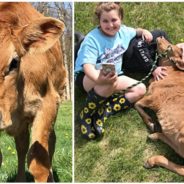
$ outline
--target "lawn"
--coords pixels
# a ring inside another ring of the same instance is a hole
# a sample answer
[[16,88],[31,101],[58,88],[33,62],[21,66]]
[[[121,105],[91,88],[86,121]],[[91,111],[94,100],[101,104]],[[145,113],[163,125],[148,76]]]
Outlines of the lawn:
[[[72,182],[72,105],[71,101],[66,101],[61,104],[61,105],[59,109],[57,120],[55,124],[56,136],[57,137],[56,144],[56,149],[54,155],[53,161],[53,165],[54,177],[56,182]],[[1,139],[0,146],[3,156],[3,161],[2,165],[0,169],[0,182],[13,182],[15,181],[17,165],[17,159],[14,141],[12,137],[9,136],[2,132],[1,133]],[[33,180],[32,176],[27,172],[27,180],[28,182],[32,182]]]
[[[119,113],[116,116],[110,117],[104,125],[105,131],[105,135],[101,140],[87,141],[82,138],[79,130],[78,115],[85,101],[85,94],[82,94],[76,86],[75,89],[75,181],[78,182],[184,182],[184,178],[163,168],[159,167],[151,169],[145,169],[143,166],[145,161],[151,156],[155,154],[162,154],[171,160],[182,165],[184,164],[184,159],[180,157],[170,148],[165,144],[160,141],[154,142],[148,139],[149,132],[137,112],[133,109]],[[148,2],[130,2],[128,3],[120,3],[123,5],[125,13],[124,24],[133,27],[141,27],[149,30],[160,29],[166,31],[173,44],[177,43],[184,42],[184,26],[183,22],[184,12],[184,3],[178,2]],[[75,13],[75,30],[85,34],[95,26],[93,12],[96,3],[76,2],[74,7]],[[130,75],[140,80],[140,75],[134,74]]]

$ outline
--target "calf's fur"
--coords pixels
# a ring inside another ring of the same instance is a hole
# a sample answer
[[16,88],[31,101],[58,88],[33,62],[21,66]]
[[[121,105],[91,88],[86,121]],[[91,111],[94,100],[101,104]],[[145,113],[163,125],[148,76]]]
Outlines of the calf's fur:
[[[145,106],[146,107],[153,110],[156,114],[161,127],[161,132],[156,132],[149,135],[149,138],[153,140],[160,140],[169,145],[177,153],[182,157],[184,157],[184,76],[182,56],[182,50],[176,46],[173,45],[163,38],[159,37],[157,40],[157,47],[159,53],[165,53],[167,50],[167,54],[160,59],[160,65],[167,67],[167,76],[162,80],[156,81],[152,81],[148,89],[147,95],[146,95],[140,100],[135,104],[135,107],[146,124],[153,132],[154,128],[154,123],[150,116],[144,111]],[[155,166],[161,166],[166,168],[172,171],[184,176],[184,166],[179,165],[172,162],[168,160],[165,156],[161,155],[156,155],[149,158],[145,164],[146,168],[151,168]]]
[[[34,9],[29,3],[7,3],[0,3],[0,82],[0,129],[5,130],[10,135],[14,136],[15,140],[18,159],[18,172],[16,181],[25,181],[25,160],[27,155],[28,167],[36,182],[42,182],[53,181],[52,168],[52,158],[54,151],[55,143],[54,122],[56,118],[59,104],[65,85],[66,75],[66,71],[64,67],[63,58],[59,38],[64,33],[64,23],[58,20],[50,17],[45,17]],[[11,68],[12,64],[12,62],[17,61],[17,68]],[[29,144],[29,127],[31,127],[31,135],[30,146]]]

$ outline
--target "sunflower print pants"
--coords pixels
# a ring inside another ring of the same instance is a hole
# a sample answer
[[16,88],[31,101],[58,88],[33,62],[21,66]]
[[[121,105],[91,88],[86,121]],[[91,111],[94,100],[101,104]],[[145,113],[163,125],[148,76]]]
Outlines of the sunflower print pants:
[[94,119],[93,124],[95,132],[97,136],[100,136],[104,134],[104,130],[103,125],[105,122],[110,116],[127,109],[131,108],[133,105],[128,101],[124,95],[114,94],[108,98],[106,103],[105,106],[101,106],[96,112],[94,116]]
[[95,93],[94,89],[93,89],[89,91],[87,97],[86,102],[84,106],[79,115],[80,117],[80,126],[83,137],[89,139],[95,139],[96,137],[95,130],[93,126],[93,122],[94,118],[93,118],[95,114],[106,101],[107,98],[99,96],[99,95]]

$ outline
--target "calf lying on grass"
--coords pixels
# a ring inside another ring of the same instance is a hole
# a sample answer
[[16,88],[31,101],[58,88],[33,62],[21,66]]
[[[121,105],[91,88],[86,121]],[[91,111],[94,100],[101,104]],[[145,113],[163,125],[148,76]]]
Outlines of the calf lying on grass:
[[[156,113],[159,123],[161,127],[161,132],[156,132],[149,135],[150,140],[160,140],[167,144],[172,148],[182,157],[184,158],[184,70],[184,64],[182,61],[182,50],[176,46],[171,44],[163,38],[159,37],[157,40],[157,45],[158,51],[161,57],[160,61],[160,65],[167,67],[167,76],[162,80],[156,81],[152,81],[148,89],[147,95],[145,96],[135,104],[135,108],[139,113],[143,120],[149,128],[153,131],[155,126],[153,120],[144,110],[145,107],[151,109]],[[156,155],[148,159],[144,167],[151,168],[157,166],[161,166],[166,168],[179,174],[184,176],[184,166],[178,165],[170,161],[162,155]]]

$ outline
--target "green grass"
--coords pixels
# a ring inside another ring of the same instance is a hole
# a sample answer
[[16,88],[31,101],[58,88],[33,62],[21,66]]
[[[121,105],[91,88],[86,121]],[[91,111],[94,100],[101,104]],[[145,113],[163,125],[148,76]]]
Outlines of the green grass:
[[[53,167],[54,177],[56,182],[72,182],[72,105],[71,101],[66,101],[61,104],[58,114],[57,119],[55,126],[57,140],[56,138],[56,148],[53,159]],[[16,149],[15,148],[14,139],[3,132],[1,134],[1,139],[0,146],[3,156],[3,161],[2,165],[0,169],[0,182],[14,182],[16,177],[17,163]],[[27,170],[26,177],[27,175],[27,180],[28,182],[33,181],[33,179],[31,175],[30,175]]]
[[[184,165],[184,160],[180,157],[170,148],[165,144],[160,141],[156,142],[147,139],[149,132],[142,120],[136,111],[133,109],[117,114],[116,116],[110,117],[104,125],[105,131],[105,135],[101,140],[89,141],[85,140],[82,138],[79,130],[78,115],[85,101],[85,95],[81,93],[77,87],[75,87],[75,181],[78,182],[184,182],[183,177],[176,174],[163,168],[159,167],[151,169],[145,169],[143,166],[145,161],[151,156],[155,154],[160,154],[164,155],[172,161]],[[165,2],[141,3],[129,2],[131,3],[122,3],[125,13],[124,23],[128,26],[135,27],[140,27],[148,29],[148,30],[159,29],[166,31],[169,36],[170,40],[174,43],[184,42],[184,26],[183,22],[184,12],[184,3]],[[83,3],[75,2],[75,31],[81,31],[84,35],[96,25],[93,23],[94,17],[94,11],[95,3]],[[134,73],[133,77],[138,77]]]
[[[146,2],[141,2],[143,3],[137,2],[138,3],[132,2],[127,3],[121,3],[124,9],[124,18],[123,23],[128,26],[137,28],[138,27],[145,28],[149,30],[160,29],[166,31],[173,42],[174,43],[184,42],[184,32],[183,30],[184,26],[182,18],[184,14],[183,10],[184,8],[184,3],[180,2],[152,2],[154,3]],[[83,33],[84,34],[88,33],[96,25],[95,20],[94,13],[95,3],[84,2],[80,3],[75,1],[75,16],[74,14],[75,20],[75,30]]]

